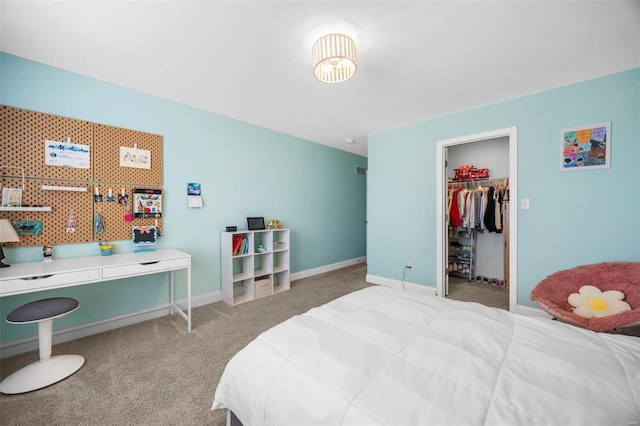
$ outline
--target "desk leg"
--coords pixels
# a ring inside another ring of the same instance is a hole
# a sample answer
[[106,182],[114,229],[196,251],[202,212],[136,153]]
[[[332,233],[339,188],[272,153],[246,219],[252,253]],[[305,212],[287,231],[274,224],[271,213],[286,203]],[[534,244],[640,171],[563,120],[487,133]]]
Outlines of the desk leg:
[[191,299],[191,267],[186,268],[187,274],[187,314],[179,307],[175,304],[174,271],[170,271],[170,282],[171,316],[177,311],[187,322],[187,326],[188,332],[191,332],[191,310],[192,306]]
[[190,266],[187,270],[187,302],[188,308],[187,306],[188,314],[187,312],[188,317],[187,321],[188,325],[188,332],[191,332],[191,325],[192,327],[191,318],[192,320],[191,311],[191,307],[192,309],[191,302],[191,268]]
[[174,270],[170,271],[170,301],[171,307],[170,309],[171,315],[174,315],[175,311],[174,309],[175,305],[174,281],[174,280]]

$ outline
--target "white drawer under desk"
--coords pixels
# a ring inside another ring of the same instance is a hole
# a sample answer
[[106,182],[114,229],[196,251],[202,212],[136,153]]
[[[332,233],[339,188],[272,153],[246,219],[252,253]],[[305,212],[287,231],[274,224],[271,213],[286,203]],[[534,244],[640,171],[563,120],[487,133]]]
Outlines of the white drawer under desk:
[[67,287],[96,282],[100,279],[100,270],[97,268],[80,271],[38,275],[6,280],[0,280],[0,295],[7,296],[26,293]]
[[[135,253],[124,253],[107,256],[94,256],[74,258],[56,259],[50,262],[17,262],[8,267],[0,269],[0,297],[2,297],[95,283],[112,280],[165,272],[170,272],[171,292],[171,313],[177,312],[187,320],[188,331],[191,331],[191,256],[187,253],[174,249],[161,249],[153,252]],[[187,312],[182,311],[175,302],[173,271],[182,269],[187,270]]]
[[122,278],[157,273],[186,268],[189,266],[189,258],[183,258],[181,259],[175,259],[151,261],[119,266],[102,267],[102,279],[106,280],[109,279]]

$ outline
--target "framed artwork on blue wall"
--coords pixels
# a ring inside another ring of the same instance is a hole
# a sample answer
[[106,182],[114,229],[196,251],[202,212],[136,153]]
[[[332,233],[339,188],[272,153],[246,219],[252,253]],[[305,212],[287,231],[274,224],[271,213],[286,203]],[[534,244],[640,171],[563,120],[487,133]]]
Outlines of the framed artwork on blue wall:
[[566,171],[587,170],[605,168],[610,168],[611,122],[597,123],[596,124],[564,129],[561,132],[561,170]]

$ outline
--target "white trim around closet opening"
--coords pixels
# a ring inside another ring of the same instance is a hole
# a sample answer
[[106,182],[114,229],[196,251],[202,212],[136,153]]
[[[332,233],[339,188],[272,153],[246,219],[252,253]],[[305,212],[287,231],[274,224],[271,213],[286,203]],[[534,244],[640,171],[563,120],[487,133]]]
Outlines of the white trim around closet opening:
[[445,163],[446,159],[445,149],[450,146],[504,137],[509,137],[509,195],[511,206],[509,214],[509,308],[511,312],[516,312],[517,308],[517,205],[517,126],[503,129],[438,141],[436,158],[437,214],[436,226],[437,248],[437,296],[445,297],[444,287],[446,270],[444,264],[447,251],[445,234],[446,230],[445,221],[445,215],[446,195],[444,190],[447,180]]

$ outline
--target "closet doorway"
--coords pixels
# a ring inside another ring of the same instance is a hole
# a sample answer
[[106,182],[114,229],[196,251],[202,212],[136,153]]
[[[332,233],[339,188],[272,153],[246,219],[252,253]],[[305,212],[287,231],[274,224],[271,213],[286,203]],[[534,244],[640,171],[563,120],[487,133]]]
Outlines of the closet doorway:
[[[485,294],[491,300],[504,304],[508,303],[508,310],[515,312],[517,305],[517,256],[517,210],[514,205],[517,198],[517,128],[513,127],[494,131],[439,141],[437,145],[436,167],[437,171],[437,295],[446,298],[453,283],[469,282],[464,291],[473,292],[475,287],[482,291],[483,286],[491,286],[493,280],[494,288],[487,288],[488,291],[476,294]],[[509,203],[503,204],[510,207],[505,211],[504,221],[508,231],[503,233],[490,233],[486,231],[473,231],[461,236],[457,227],[452,234],[448,221],[448,208],[449,182],[454,176],[454,169],[462,164],[469,164],[479,168],[487,167],[472,160],[477,157],[480,162],[484,154],[486,163],[491,163],[494,159],[485,156],[491,152],[496,152],[497,159],[489,167],[489,177],[472,182],[457,182],[452,185],[463,186],[472,189],[478,184],[497,187],[508,182]],[[451,241],[455,240],[453,246],[459,248],[460,261],[450,261]],[[473,256],[473,263],[466,260],[467,256]],[[505,282],[504,287],[500,287],[500,281]]]

